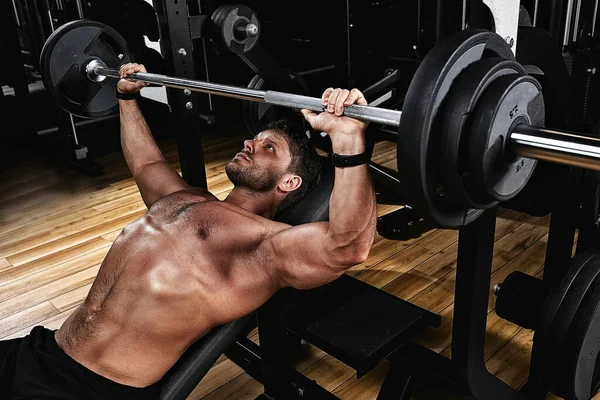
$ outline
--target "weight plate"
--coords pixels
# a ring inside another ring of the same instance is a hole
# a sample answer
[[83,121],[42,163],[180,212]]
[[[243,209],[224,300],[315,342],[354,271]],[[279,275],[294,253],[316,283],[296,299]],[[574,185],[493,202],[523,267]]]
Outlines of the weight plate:
[[482,211],[456,205],[439,191],[439,175],[438,170],[440,137],[443,133],[438,116],[438,112],[456,77],[469,65],[484,58],[499,57],[510,59],[514,58],[508,44],[498,35],[490,31],[477,29],[460,30],[434,46],[426,55],[411,81],[405,100],[399,127],[397,155],[398,172],[403,183],[406,202],[422,217],[433,221],[443,227],[456,228],[466,225],[478,217]]
[[[251,135],[258,135],[267,123],[284,118],[299,118],[292,109],[265,103],[261,103],[243,100],[241,104],[243,119],[246,126]],[[310,95],[308,86],[303,78],[299,75],[288,70],[290,76],[298,89],[291,92],[297,94]],[[248,88],[259,90],[272,90],[259,75],[255,75],[248,84]],[[306,121],[302,117],[303,125]]]
[[[245,54],[252,50],[257,45],[260,34],[260,23],[256,14],[248,7],[244,5],[238,5],[227,12],[223,18],[222,29],[222,37],[229,50],[236,54]],[[253,24],[257,29],[256,35],[250,36],[242,32],[237,31],[238,26],[244,27],[249,24]]]
[[549,290],[536,327],[533,339],[533,345],[531,355],[531,365],[532,375],[539,377],[539,375],[534,375],[542,372],[546,366],[545,361],[548,352],[556,351],[556,349],[548,346],[549,338],[553,326],[556,319],[557,313],[579,273],[583,270],[590,260],[596,256],[596,251],[585,251],[573,257],[562,280]]
[[440,149],[440,176],[443,188],[447,195],[454,203],[471,208],[485,208],[485,206],[474,201],[466,184],[466,177],[470,172],[468,162],[468,140],[470,132],[470,125],[475,107],[487,87],[499,77],[509,74],[526,75],[525,69],[515,60],[500,58],[489,58],[475,62],[467,67],[457,78],[447,96],[443,111],[443,126],[444,132]]
[[567,351],[569,344],[566,338],[575,320],[574,318],[585,298],[593,283],[600,273],[600,255],[595,254],[586,264],[578,274],[570,287],[557,312],[551,328],[547,335],[546,354],[546,359],[544,371],[544,378],[552,392],[558,395],[564,391],[565,386],[565,359],[569,357]]
[[218,49],[226,49],[222,37],[222,32],[221,28],[222,24],[222,18],[226,10],[231,8],[234,6],[230,4],[225,4],[215,9],[211,16],[212,25],[210,30],[212,33],[211,37],[216,45]]
[[213,24],[218,25],[220,24],[220,20],[223,13],[227,8],[231,8],[233,6],[230,4],[224,4],[215,9],[211,16],[211,20]]
[[578,272],[568,289],[554,315],[553,321],[545,335],[545,353],[542,360],[544,360],[542,369],[544,382],[555,394],[559,394],[564,386],[562,379],[564,377],[565,365],[564,360],[565,350],[568,344],[565,339],[574,320],[574,316],[581,305],[585,296],[600,272],[600,256],[594,251],[590,251],[591,256]]
[[235,7],[235,5],[229,4],[227,5],[222,6],[219,14],[217,17],[216,22],[217,26],[219,29],[219,34],[222,35],[222,28],[223,22],[225,18],[229,11]]
[[547,294],[547,285],[541,280],[537,278],[519,271],[514,271],[507,276],[502,283],[496,299],[496,314],[500,317],[522,327],[529,329],[535,329],[542,308]]
[[[600,280],[598,276],[586,293],[582,302],[573,318],[573,323],[565,343],[565,364],[562,369],[563,373],[560,377],[563,384],[563,397],[575,400],[589,400],[600,391],[600,368],[597,368],[598,356],[600,349]],[[596,263],[596,268],[600,269],[600,263]]]
[[108,78],[100,82],[94,82],[89,79],[84,71],[85,67],[91,60],[100,59],[110,68],[118,69],[121,64],[133,61],[125,40],[118,32],[108,26],[98,22],[85,20],[77,20],[66,23],[55,30],[46,41],[42,49],[40,57],[40,73],[46,90],[63,110],[82,118],[91,118],[109,115],[118,111],[118,101],[115,96],[116,80]]
[[522,123],[537,126],[544,126],[544,104],[539,83],[531,76],[506,75],[499,78],[489,86],[475,110],[469,143],[469,163],[471,174],[467,177],[471,196],[486,208],[492,207],[517,195],[524,187],[533,173],[537,161],[530,158],[516,157],[510,150],[509,136],[515,126]]
[[[230,51],[236,54],[244,54],[249,52],[257,45],[260,34],[260,23],[257,15],[250,7],[243,5],[223,5],[216,9],[213,13],[211,17],[213,24],[213,37],[217,45],[221,49]],[[257,34],[253,36],[249,36],[243,32],[236,31],[239,26],[244,27],[248,24],[254,24],[257,29]]]

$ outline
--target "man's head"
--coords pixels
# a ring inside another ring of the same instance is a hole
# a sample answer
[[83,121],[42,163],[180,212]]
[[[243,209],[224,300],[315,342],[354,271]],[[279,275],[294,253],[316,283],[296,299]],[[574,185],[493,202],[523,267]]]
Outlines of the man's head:
[[236,187],[241,187],[253,192],[260,193],[273,191],[282,196],[278,209],[280,211],[297,201],[307,193],[319,182],[321,174],[320,163],[316,151],[304,133],[292,127],[285,119],[268,124],[254,139],[244,141],[244,148],[226,167],[227,176]]

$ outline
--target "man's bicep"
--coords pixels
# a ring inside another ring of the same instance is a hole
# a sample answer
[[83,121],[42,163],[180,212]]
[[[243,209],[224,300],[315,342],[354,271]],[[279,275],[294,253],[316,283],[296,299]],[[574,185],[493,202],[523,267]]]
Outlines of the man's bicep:
[[175,192],[192,188],[183,179],[180,174],[166,162],[161,161],[144,165],[136,176],[134,176],[144,202],[149,207],[156,201],[163,197]]
[[343,270],[332,268],[327,240],[329,227],[329,222],[316,222],[292,227],[276,234],[273,238],[273,251],[275,255],[274,265],[284,286],[290,286],[300,289],[310,289],[330,282],[342,274]]

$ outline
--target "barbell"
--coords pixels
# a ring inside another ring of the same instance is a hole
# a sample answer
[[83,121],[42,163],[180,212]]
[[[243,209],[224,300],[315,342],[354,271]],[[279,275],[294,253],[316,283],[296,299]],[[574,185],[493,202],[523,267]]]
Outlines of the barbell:
[[[402,111],[355,104],[344,108],[344,115],[365,121],[398,128],[398,173],[401,179],[406,202],[421,216],[448,228],[457,228],[472,222],[485,210],[517,195],[530,178],[538,160],[600,171],[600,140],[577,133],[544,128],[544,104],[541,85],[515,59],[507,43],[494,32],[478,29],[467,29],[452,35],[440,42],[429,51],[414,75],[405,99]],[[40,56],[42,79],[46,89],[66,112],[85,118],[99,116],[117,111],[118,104],[114,94],[119,74],[118,66],[133,60],[125,41],[114,29],[95,21],[77,20],[62,25],[47,39]],[[129,79],[161,86],[211,94],[296,109],[323,110],[320,98],[269,90],[262,90],[144,72],[129,74]]]

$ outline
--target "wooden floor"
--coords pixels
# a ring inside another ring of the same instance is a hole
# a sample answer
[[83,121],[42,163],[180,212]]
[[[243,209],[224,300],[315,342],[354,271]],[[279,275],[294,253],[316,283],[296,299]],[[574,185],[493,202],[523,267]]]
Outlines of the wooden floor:
[[[146,210],[121,153],[117,152],[97,158],[96,162],[103,166],[105,174],[94,178],[68,168],[62,163],[43,154],[14,155],[3,168],[0,177],[0,338],[7,339],[25,336],[35,324],[57,329],[67,317],[84,299],[110,246],[125,226],[143,215]],[[431,230],[418,239],[407,241],[391,241],[378,237],[366,262],[351,269],[348,274],[440,315],[443,321],[441,328],[428,331],[417,341],[450,358],[451,330],[457,244],[457,230]],[[549,218],[537,218],[503,209],[498,215],[492,282],[502,281],[510,272],[518,270],[541,277]],[[485,353],[488,369],[511,387],[519,387],[527,379],[532,332],[498,318],[495,312],[495,298],[490,294],[488,326]],[[386,362],[358,381],[354,371],[311,345],[307,345],[307,356],[298,363],[298,369],[342,399],[375,399],[388,367]],[[253,399],[262,392],[261,386],[225,357],[221,357],[189,399]],[[206,142],[206,158],[209,189],[223,200],[232,187],[224,172],[225,164],[241,146],[243,137],[218,138],[211,135]],[[378,143],[373,160],[391,168],[396,168],[396,151],[393,143]],[[171,164],[179,170],[176,147],[171,140],[159,144]],[[397,206],[379,205],[379,215],[393,211]]]

